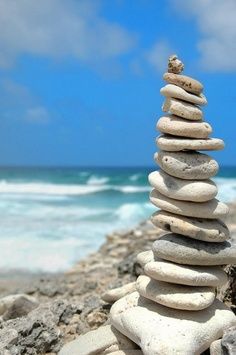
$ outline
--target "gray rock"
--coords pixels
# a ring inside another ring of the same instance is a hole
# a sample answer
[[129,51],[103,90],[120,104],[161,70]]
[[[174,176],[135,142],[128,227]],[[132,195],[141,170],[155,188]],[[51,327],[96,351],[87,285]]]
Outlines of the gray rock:
[[210,307],[200,311],[189,311],[177,310],[160,305],[141,296],[136,292],[117,301],[111,308],[111,322],[117,329],[139,345],[145,355],[155,355],[159,354],[164,355],[181,354],[200,354],[208,348],[212,342],[222,336],[224,330],[236,324],[236,318],[232,311],[222,303],[216,299]]
[[216,175],[219,169],[219,165],[214,159],[209,156],[205,154],[194,152],[166,152],[162,151],[154,154],[154,159],[167,174],[183,179],[192,180],[198,180],[207,179]]
[[223,242],[229,239],[229,231],[227,227],[223,222],[219,220],[199,219],[197,218],[180,216],[175,214],[164,211],[159,211],[154,213],[151,217],[152,223],[156,226],[167,231],[183,235],[195,239],[210,242]]
[[234,355],[236,354],[236,326],[233,327],[225,331],[223,337],[221,341],[222,351],[223,349],[223,354]]
[[217,218],[223,219],[228,215],[229,209],[227,205],[221,202],[216,199],[212,199],[211,201],[203,202],[195,202],[175,200],[161,194],[161,193],[154,189],[150,194],[150,201],[156,206],[165,211],[171,212],[171,213],[185,216],[190,217],[202,218],[213,219],[219,219]]
[[215,296],[215,292],[214,288],[208,287],[188,286],[184,285],[180,285],[154,280],[147,276],[143,275],[138,277],[137,282],[137,290],[140,295],[153,301],[163,305],[169,307],[176,309],[187,310],[201,310],[210,306],[214,302]]
[[183,75],[179,75],[172,73],[166,73],[163,75],[163,79],[169,83],[172,84],[176,85],[180,87],[189,92],[199,95],[203,90],[203,85],[198,81],[197,80],[187,76]]
[[162,258],[162,259],[171,261],[179,264],[194,265],[219,265],[236,264],[236,245],[232,245],[229,241],[220,243],[209,243],[201,241],[197,241],[183,236],[171,233],[164,236],[157,240],[153,244],[153,249],[154,257]]
[[37,307],[38,307],[39,304],[37,300],[32,297],[26,297],[23,295],[20,297],[15,299],[12,304],[8,308],[3,315],[3,319],[6,321],[6,320],[13,319],[27,315],[28,313]]
[[217,138],[195,139],[188,138],[182,137],[177,137],[169,135],[160,135],[156,140],[157,145],[161,150],[175,152],[179,151],[192,150],[194,151],[199,150],[204,150],[202,151],[211,150],[220,150],[224,149],[224,144],[223,140]]
[[192,104],[185,102],[186,101],[177,100],[173,98],[167,98],[164,103],[161,109],[165,112],[169,112],[174,115],[187,119],[195,121],[202,120],[203,118],[203,114],[200,108]]
[[179,86],[172,84],[167,84],[165,87],[161,88],[160,93],[165,96],[169,98],[173,98],[185,101],[185,102],[189,102],[193,104],[200,105],[206,105],[207,103],[206,97],[201,93],[198,95],[190,93],[186,91],[182,88]]
[[166,196],[174,199],[186,201],[201,202],[205,202],[210,200],[214,198],[217,194],[217,187],[215,183],[210,180],[185,180],[174,177],[166,173],[162,170],[158,171],[155,171],[149,174],[149,177],[148,177],[150,185],[162,194]]
[[212,129],[209,123],[208,123],[201,121],[192,121],[184,119],[181,118],[173,115],[168,115],[170,116],[165,116],[160,118],[157,123],[157,128],[160,132],[176,136],[196,138],[202,139],[207,138],[212,133]]

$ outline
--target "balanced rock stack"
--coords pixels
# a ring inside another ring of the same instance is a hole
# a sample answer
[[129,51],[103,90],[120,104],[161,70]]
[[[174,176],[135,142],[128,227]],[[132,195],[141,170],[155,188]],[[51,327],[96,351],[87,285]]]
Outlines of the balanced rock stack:
[[221,337],[226,329],[236,324],[236,316],[224,304],[215,298],[216,288],[226,283],[227,277],[221,265],[236,263],[236,248],[230,242],[228,229],[223,221],[228,212],[228,207],[216,199],[217,187],[211,179],[217,172],[219,167],[216,161],[208,155],[198,151],[219,150],[224,148],[224,141],[208,137],[212,132],[211,126],[203,120],[203,113],[200,106],[207,104],[202,84],[196,80],[180,74],[184,65],[174,56],[169,59],[169,71],[163,75],[167,85],[161,89],[161,94],[166,97],[162,108],[167,114],[159,119],[157,126],[162,135],[157,138],[157,145],[161,150],[155,154],[155,161],[160,165],[160,170],[152,172],[149,176],[149,181],[153,188],[150,197],[151,202],[160,209],[152,217],[152,222],[157,226],[169,232],[154,242],[152,250],[139,254],[138,259],[144,270],[144,275],[139,276],[136,283],[136,291],[118,300],[111,308],[111,321],[114,327],[140,346],[143,353],[147,355],[165,354],[169,355],[176,354],[186,355],[200,354],[208,348],[213,341]]

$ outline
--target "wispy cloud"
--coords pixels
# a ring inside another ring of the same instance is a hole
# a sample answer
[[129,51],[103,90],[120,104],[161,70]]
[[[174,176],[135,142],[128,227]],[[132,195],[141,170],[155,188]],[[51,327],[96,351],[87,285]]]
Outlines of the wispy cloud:
[[20,120],[26,123],[45,124],[50,122],[50,114],[47,108],[42,104],[40,99],[32,94],[28,88],[9,79],[5,79],[0,82],[0,113],[1,119],[12,120]]
[[236,0],[191,0],[193,1],[185,0],[171,0],[171,4],[175,6],[175,7],[181,15],[191,15],[196,20],[200,33],[200,37],[197,45],[200,55],[200,62],[201,66],[210,71],[223,71],[228,72],[236,70],[236,27],[235,23],[236,15]]
[[45,56],[58,59],[72,56],[85,63],[91,65],[114,58],[130,51],[135,45],[136,39],[134,35],[118,24],[108,21],[100,15],[99,1],[95,0],[33,0],[0,0],[0,67],[7,67],[11,66],[19,55],[26,54]]
[[172,48],[168,41],[166,40],[159,40],[161,41],[157,41],[149,51],[147,51],[146,56],[147,61],[152,65],[157,72],[163,72],[166,70],[168,59],[169,56],[174,53]]

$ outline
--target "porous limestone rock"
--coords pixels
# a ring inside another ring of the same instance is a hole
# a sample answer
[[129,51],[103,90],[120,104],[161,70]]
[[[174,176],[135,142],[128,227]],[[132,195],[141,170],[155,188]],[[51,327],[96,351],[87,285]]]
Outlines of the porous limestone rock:
[[135,342],[141,347],[144,355],[155,355],[159,354],[164,355],[186,355],[199,354],[208,349],[212,342],[222,336],[224,330],[236,324],[236,318],[230,309],[216,299],[210,307],[203,310],[197,311],[189,311],[177,310],[167,307],[158,304],[139,295],[139,293],[135,292],[117,301],[111,308],[111,322],[117,329]]
[[150,201],[156,206],[164,210],[172,213],[189,217],[205,218],[210,219],[219,219],[217,218],[223,219],[228,215],[229,209],[227,205],[219,201],[215,198],[209,201],[205,202],[195,202],[175,200],[163,195],[159,192],[157,190],[153,189],[150,194]]
[[184,65],[181,60],[179,60],[177,55],[175,54],[173,55],[171,55],[168,60],[168,72],[171,73],[180,74],[184,69]]
[[137,262],[143,267],[149,262],[154,260],[154,256],[152,250],[150,250],[142,252],[137,255]]
[[201,121],[192,121],[184,119],[181,118],[173,115],[168,115],[170,116],[164,116],[159,119],[157,123],[157,129],[162,133],[178,136],[192,138],[197,138],[201,139],[208,138],[208,136],[212,133],[212,129],[209,123]]
[[157,146],[161,149],[165,151],[169,151],[173,152],[187,150],[205,150],[203,151],[210,150],[221,150],[224,148],[224,144],[223,140],[215,138],[197,139],[192,139],[188,138],[178,137],[167,135],[160,135],[156,140]]
[[166,99],[161,109],[165,112],[169,112],[174,115],[187,119],[195,121],[198,120],[202,120],[203,118],[203,114],[200,108],[192,104],[179,100],[177,100],[173,98],[166,98]]
[[207,179],[216,175],[219,169],[219,166],[216,160],[205,154],[196,152],[171,152],[161,151],[154,154],[154,159],[160,166],[164,171],[170,175],[183,179],[192,180],[200,180]]
[[179,285],[172,283],[164,282],[155,280],[145,275],[138,276],[136,288],[140,295],[153,301],[163,305],[169,307],[176,309],[187,310],[195,310],[193,311],[201,310],[210,306],[214,302],[215,296],[215,292],[214,288],[208,287],[203,287]]
[[160,93],[166,97],[171,98],[173,98],[181,100],[192,103],[192,104],[201,105],[206,105],[207,103],[206,97],[202,94],[202,93],[198,95],[190,93],[186,91],[182,88],[176,85],[172,84],[167,84],[165,87],[161,88]]
[[167,212],[168,211],[156,211],[151,217],[152,223],[158,227],[164,230],[183,235],[192,238],[199,240],[210,242],[223,242],[229,239],[229,231],[226,225],[220,220],[211,220],[203,218],[202,219],[191,217],[186,217]]
[[220,243],[209,243],[188,238],[187,237],[172,233],[170,233],[163,236],[154,242],[152,249],[155,257],[174,262],[179,264],[194,265],[219,265],[236,264],[236,245],[228,241]]
[[209,180],[183,180],[172,176],[166,173],[162,170],[158,171],[155,171],[149,174],[149,177],[148,177],[150,185],[162,194],[166,196],[174,199],[186,201],[201,202],[205,202],[210,200],[214,198],[217,194],[217,189],[216,185],[213,181]]
[[188,76],[183,75],[179,75],[172,73],[168,73],[168,72],[163,75],[163,79],[169,83],[172,84],[176,85],[182,88],[187,91],[195,94],[198,95],[203,91],[203,86],[199,81]]

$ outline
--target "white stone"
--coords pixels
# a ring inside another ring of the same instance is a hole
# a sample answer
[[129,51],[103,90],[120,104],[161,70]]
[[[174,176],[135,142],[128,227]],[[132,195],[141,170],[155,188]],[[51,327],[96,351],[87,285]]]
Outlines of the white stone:
[[216,175],[219,169],[218,163],[212,158],[208,155],[196,152],[168,152],[160,151],[153,156],[155,160],[160,166],[164,171],[170,175],[183,179],[192,180],[198,180],[207,179]]
[[169,83],[172,84],[176,85],[180,87],[189,92],[200,95],[203,90],[203,85],[198,81],[197,80],[187,76],[183,75],[179,75],[172,73],[168,73],[168,72],[163,75],[163,79]]
[[174,199],[186,201],[201,202],[209,201],[214,198],[217,194],[217,189],[216,185],[213,181],[209,180],[183,180],[172,176],[167,174],[163,170],[151,172],[148,178],[151,186],[164,195]]
[[154,256],[152,251],[150,250],[142,252],[137,255],[137,262],[143,267],[149,262],[154,260]]
[[156,206],[165,211],[171,212],[171,213],[184,216],[200,218],[215,219],[223,219],[228,215],[229,209],[227,205],[221,202],[214,198],[210,201],[204,202],[195,202],[175,200],[165,196],[156,190],[155,189],[150,192],[150,201]]
[[195,121],[198,120],[202,120],[203,118],[203,114],[200,108],[192,104],[179,100],[177,100],[173,98],[167,98],[164,103],[161,109],[165,112],[169,112],[174,115],[187,119]]
[[207,103],[206,97],[201,93],[202,94],[197,95],[190,93],[186,91],[182,88],[176,85],[172,84],[167,84],[165,87],[161,88],[160,93],[166,97],[171,98],[173,98],[181,100],[192,103],[192,104],[201,105],[206,105]]
[[82,335],[74,341],[70,342],[63,346],[58,355],[95,355],[106,354],[111,348],[113,352],[120,349],[123,350],[136,349],[137,345],[130,340],[117,330],[117,329],[110,325],[106,325]]
[[215,138],[197,139],[190,139],[181,137],[177,137],[166,135],[160,135],[156,140],[157,146],[161,149],[165,151],[172,151],[172,152],[188,150],[204,150],[202,151],[211,150],[220,150],[224,149],[224,144],[223,140]]
[[210,307],[200,311],[187,311],[177,310],[163,306],[142,297],[136,292],[121,299],[114,304],[111,309],[111,322],[117,329],[139,345],[145,355],[197,355],[208,349],[212,342],[222,336],[224,330],[236,324],[236,318],[232,311],[222,303],[216,299]]
[[208,123],[201,121],[192,121],[184,119],[181,118],[173,115],[169,115],[171,116],[165,116],[160,118],[157,123],[157,129],[162,133],[168,134],[176,136],[196,138],[202,139],[207,138],[212,133],[212,129],[209,123]]
[[218,220],[201,219],[190,217],[186,217],[177,215],[164,211],[158,211],[151,216],[151,219],[154,225],[164,230],[183,235],[199,240],[210,242],[221,242],[225,241],[229,239],[229,231],[226,225],[222,221]]
[[22,298],[22,297],[31,302],[38,304],[38,301],[33,297],[26,294],[11,294],[13,295],[9,295],[2,298],[0,298],[0,315],[2,315],[12,306],[15,301]]
[[217,266],[189,266],[177,264],[160,259],[160,260],[153,261],[146,264],[144,268],[144,271],[146,275],[156,280],[171,283],[192,286],[203,286],[218,287],[224,285],[227,281],[227,275],[221,267]]
[[208,307],[214,302],[215,296],[215,292],[214,288],[209,287],[191,286],[180,285],[154,280],[147,276],[143,275],[138,277],[136,286],[138,291],[140,295],[153,301],[163,305],[169,307],[176,309],[198,311],[204,309]]
[[187,265],[197,265],[201,266],[208,265],[219,265],[236,264],[236,245],[229,242],[231,241],[219,243],[209,243],[188,238],[187,237],[172,233],[163,236],[154,242],[152,248],[154,254],[154,258],[159,258],[170,261],[175,263]]
[[136,284],[135,282],[131,282],[120,287],[114,289],[108,290],[103,294],[101,298],[105,301],[109,303],[112,303],[123,297],[128,294],[134,292],[136,289]]

